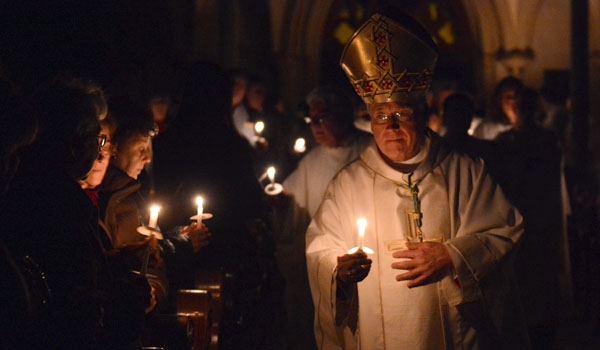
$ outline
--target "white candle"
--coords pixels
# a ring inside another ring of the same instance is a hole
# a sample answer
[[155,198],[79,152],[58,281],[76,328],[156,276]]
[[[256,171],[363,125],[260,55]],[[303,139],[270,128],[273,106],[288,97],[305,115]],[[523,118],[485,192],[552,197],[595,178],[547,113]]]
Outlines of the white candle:
[[160,207],[155,205],[150,208],[150,217],[149,224],[148,226],[152,228],[157,228],[158,214],[160,210]]
[[257,121],[254,126],[254,128],[256,132],[257,135],[260,135],[264,129],[265,125],[264,122],[260,121]]
[[364,241],[365,229],[367,224],[367,220],[364,218],[360,218],[357,220],[358,232],[358,249],[361,251],[364,245]]
[[305,139],[303,138],[297,138],[294,145],[294,151],[297,153],[302,153],[306,151],[306,146]]
[[196,198],[197,210],[197,224],[199,227],[202,223],[203,207],[203,199],[201,196],[197,196]]
[[197,208],[197,215],[201,217],[203,213],[203,199],[201,196],[197,196],[195,202],[196,200]]
[[275,173],[276,171],[274,167],[269,167],[267,170],[267,175],[272,185],[274,183],[275,179]]

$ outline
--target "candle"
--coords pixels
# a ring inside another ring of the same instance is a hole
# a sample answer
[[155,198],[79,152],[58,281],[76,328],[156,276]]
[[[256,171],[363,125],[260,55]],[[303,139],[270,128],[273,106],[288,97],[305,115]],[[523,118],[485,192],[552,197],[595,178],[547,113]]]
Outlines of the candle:
[[203,199],[201,196],[197,196],[196,198],[197,210],[197,215],[198,217],[197,222],[198,226],[200,226],[202,221],[203,209]]
[[364,218],[360,218],[357,220],[358,232],[358,250],[362,250],[364,245],[364,240],[365,230],[367,223],[366,219]]
[[304,138],[297,138],[294,145],[294,151],[297,153],[302,153],[306,151],[306,143]]
[[197,208],[197,214],[198,216],[202,216],[203,212],[203,199],[201,196],[197,196],[195,202],[196,200]]
[[160,207],[155,205],[150,208],[150,217],[149,224],[148,226],[152,228],[157,228],[158,212],[159,214],[160,208]]
[[267,170],[267,175],[272,185],[274,183],[275,177],[275,172],[276,172],[275,168],[271,166]]
[[264,126],[264,122],[260,121],[257,121],[254,126],[254,128],[256,132],[257,135],[260,135],[264,129],[265,125]]

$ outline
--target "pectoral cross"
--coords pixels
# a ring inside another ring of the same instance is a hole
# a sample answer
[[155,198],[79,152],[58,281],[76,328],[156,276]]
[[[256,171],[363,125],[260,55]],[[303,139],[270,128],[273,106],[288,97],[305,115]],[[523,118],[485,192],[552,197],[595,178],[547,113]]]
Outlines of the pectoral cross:
[[421,227],[422,227],[422,221],[423,215],[420,209],[420,200],[418,197],[419,190],[418,187],[419,181],[413,184],[411,179],[413,174],[412,172],[408,177],[408,183],[406,186],[410,191],[412,195],[414,211],[409,213],[413,221],[417,237],[422,244],[423,240],[423,235]]

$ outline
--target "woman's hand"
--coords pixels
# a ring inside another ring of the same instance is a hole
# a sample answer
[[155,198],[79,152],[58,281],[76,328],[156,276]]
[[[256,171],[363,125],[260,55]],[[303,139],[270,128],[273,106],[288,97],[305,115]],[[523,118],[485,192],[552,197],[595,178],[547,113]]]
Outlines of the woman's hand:
[[199,227],[195,222],[191,224],[182,228],[180,234],[188,237],[192,244],[193,252],[197,253],[200,249],[209,245],[209,238],[212,236],[205,224],[201,224]]

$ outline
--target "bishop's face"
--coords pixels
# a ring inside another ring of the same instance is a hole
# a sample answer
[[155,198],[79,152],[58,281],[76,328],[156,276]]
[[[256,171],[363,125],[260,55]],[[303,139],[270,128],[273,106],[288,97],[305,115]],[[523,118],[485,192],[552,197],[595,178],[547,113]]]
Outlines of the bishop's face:
[[396,163],[405,161],[411,158],[418,153],[420,145],[419,140],[419,135],[413,109],[399,102],[386,102],[369,104],[368,109],[371,120],[371,128],[378,148],[388,162]]

